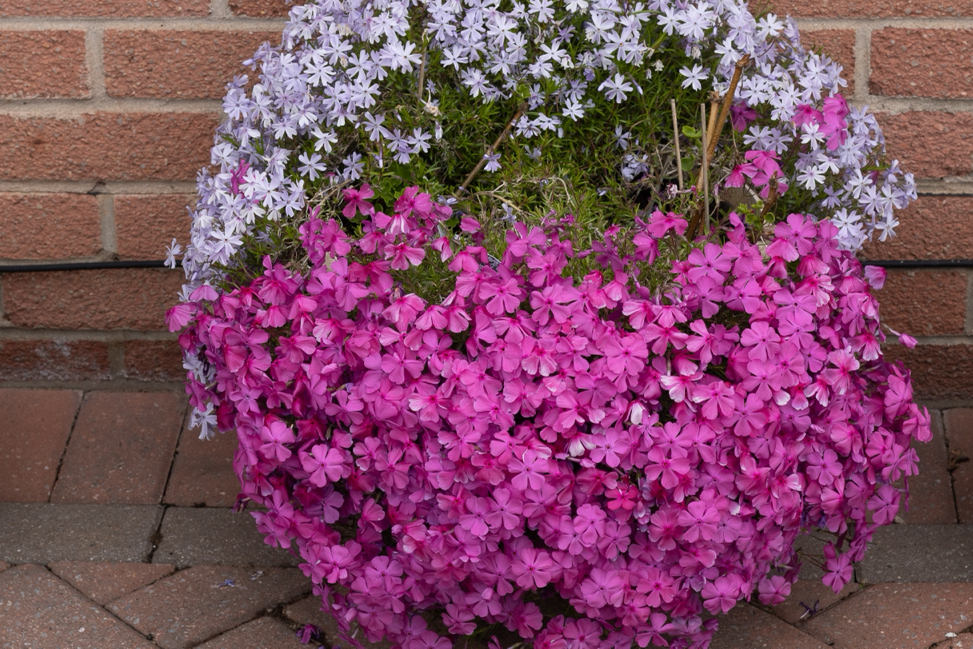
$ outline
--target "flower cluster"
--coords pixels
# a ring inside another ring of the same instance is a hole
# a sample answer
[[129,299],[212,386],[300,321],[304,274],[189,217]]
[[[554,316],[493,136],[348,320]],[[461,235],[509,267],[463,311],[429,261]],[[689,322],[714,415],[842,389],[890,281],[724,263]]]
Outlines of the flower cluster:
[[[680,215],[656,211],[640,221],[626,248],[611,229],[592,250],[576,251],[564,229],[571,218],[547,219],[539,228],[513,223],[501,258],[490,263],[477,220],[463,217],[456,237],[442,234],[453,211],[412,186],[395,199],[391,216],[375,208],[369,185],[345,189],[340,213],[314,212],[299,232],[311,268],[301,273],[265,258],[263,275],[223,294],[204,284],[167,315],[194,366],[188,388],[205,425],[235,430],[241,444],[234,462],[247,497],[267,509],[253,514],[269,543],[294,548],[325,605],[345,627],[354,621],[371,641],[386,636],[406,649],[445,648],[479,628],[495,624],[540,647],[706,646],[717,624],[703,612],[720,613],[752,595],[770,605],[784,599],[800,568],[793,544],[801,530],[833,535],[822,556],[826,583],[837,591],[848,581],[876,527],[891,522],[903,496],[895,481],[917,472],[911,439],[930,439],[928,414],[913,403],[908,372],[882,359],[878,305],[871,292],[885,277],[840,249],[835,225],[791,214],[766,245],[753,244],[735,213],[718,242],[707,243],[671,265],[672,281],[657,293],[638,281],[668,247],[679,243],[688,223]],[[440,263],[447,296],[436,302],[402,290],[402,277]],[[575,279],[564,272],[571,260],[590,254],[603,269]],[[346,232],[341,217],[361,224],[356,235]]]
[[[710,91],[726,93],[737,64],[748,62],[735,92],[732,116],[743,141],[723,141],[712,160],[731,174],[728,183],[713,169],[714,191],[748,180],[733,158],[738,148],[779,158],[782,207],[781,218],[791,210],[834,219],[841,247],[853,251],[874,234],[884,240],[897,225],[893,212],[916,197],[912,176],[883,161],[884,141],[873,116],[843,105],[839,65],[800,47],[796,25],[771,14],[756,19],[741,0],[652,0],[647,3],[620,3],[615,0],[533,0],[503,4],[493,0],[360,1],[318,0],[293,8],[280,47],[263,46],[250,62],[261,74],[248,93],[246,76],[231,83],[223,107],[230,119],[218,130],[211,161],[219,170],[199,176],[200,197],[184,262],[192,288],[215,278],[273,222],[301,220],[316,192],[330,184],[367,181],[374,185],[403,174],[398,165],[414,166],[406,175],[436,193],[453,193],[482,156],[487,159],[485,189],[510,191],[504,202],[527,210],[531,188],[514,188],[515,180],[542,187],[554,177],[572,180],[572,213],[585,223],[607,213],[625,214],[652,187],[658,208],[666,197],[659,182],[675,189],[676,166],[687,164],[675,159],[668,98],[676,98],[684,124],[698,124],[698,107]],[[689,165],[698,167],[702,156],[698,140],[682,138]],[[508,119],[512,119],[509,141],[497,150],[488,147]],[[578,196],[598,193],[603,201],[578,209]]]

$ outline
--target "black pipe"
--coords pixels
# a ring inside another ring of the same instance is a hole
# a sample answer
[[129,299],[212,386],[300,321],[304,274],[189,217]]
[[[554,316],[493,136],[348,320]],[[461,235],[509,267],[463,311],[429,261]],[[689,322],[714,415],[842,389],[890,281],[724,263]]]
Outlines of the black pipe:
[[861,260],[861,264],[896,269],[927,268],[969,268],[973,267],[973,260],[967,259],[922,259],[920,260]]
[[[74,262],[43,264],[12,264],[8,265],[0,264],[0,273],[41,272],[85,270],[109,269],[158,268],[166,267],[164,260],[141,261],[137,260],[127,260],[123,261],[102,261]],[[182,265],[178,259],[175,264]]]

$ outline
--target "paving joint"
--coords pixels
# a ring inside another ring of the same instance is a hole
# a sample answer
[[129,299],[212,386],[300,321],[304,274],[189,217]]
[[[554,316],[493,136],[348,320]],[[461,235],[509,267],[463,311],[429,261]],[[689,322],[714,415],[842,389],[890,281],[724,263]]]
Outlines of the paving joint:
[[62,469],[69,444],[72,437],[82,408],[87,397],[87,392],[83,391],[70,426],[68,435],[61,453],[55,473],[54,479],[51,484],[46,503],[50,503]]

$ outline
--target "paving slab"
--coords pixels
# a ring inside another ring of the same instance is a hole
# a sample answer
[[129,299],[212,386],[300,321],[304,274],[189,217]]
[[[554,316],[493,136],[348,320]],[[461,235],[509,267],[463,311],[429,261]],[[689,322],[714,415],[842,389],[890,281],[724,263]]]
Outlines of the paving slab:
[[230,509],[212,508],[191,508],[171,507],[166,509],[161,528],[161,542],[153,556],[153,562],[168,563],[181,567],[205,564],[264,566],[296,566],[302,561],[291,555],[285,550],[264,544],[264,535],[257,530],[256,523],[249,512],[233,513]]
[[186,396],[167,391],[146,393],[130,392],[94,392],[87,394],[82,404],[50,502],[70,503],[157,504],[161,502],[186,405]]
[[837,649],[855,649],[926,648],[946,638],[946,633],[959,633],[973,624],[973,583],[906,583],[902,584],[880,584],[872,586],[803,624],[802,630]]
[[152,643],[93,603],[42,567],[28,564],[8,569],[0,574],[0,647],[18,647],[88,649],[138,649],[155,647]]
[[956,508],[953,495],[952,479],[948,469],[948,456],[943,426],[942,417],[938,411],[931,411],[933,437],[927,444],[913,440],[912,445],[919,457],[919,474],[909,478],[909,508],[900,507],[898,514],[899,519],[908,524],[948,524],[957,522]]
[[233,458],[238,445],[235,433],[222,433],[209,440],[200,440],[197,432],[184,426],[179,441],[164,499],[165,504],[186,506],[232,507],[240,490],[239,482],[233,467]]
[[169,564],[136,563],[55,561],[48,564],[48,569],[98,604],[102,605],[171,574],[176,568]]
[[710,649],[827,649],[827,645],[770,614],[748,604],[740,602],[727,615],[719,616],[719,627],[710,645]]
[[946,436],[950,454],[954,492],[958,516],[960,523],[973,523],[973,409],[963,408],[945,410],[943,417]]
[[973,634],[967,633],[962,633],[935,645],[931,649],[973,649]]
[[150,539],[158,528],[163,508],[156,506],[46,504],[0,503],[0,560],[16,564],[27,563],[46,564],[55,561],[143,562],[151,551]]
[[822,583],[820,579],[802,579],[792,585],[791,593],[785,601],[771,608],[773,614],[790,624],[797,624],[801,621],[821,612],[861,589],[858,583],[852,582],[845,585],[841,592],[837,594],[829,587]]
[[857,579],[860,583],[873,584],[888,582],[973,582],[973,525],[890,525],[877,529],[863,559],[856,568]]
[[55,482],[58,467],[71,431],[82,395],[81,391],[67,390],[0,389],[0,502],[47,502]]
[[262,617],[235,628],[206,643],[199,645],[199,649],[308,649],[308,645],[303,644],[298,638],[295,631],[282,622],[273,618]]
[[[344,646],[340,642],[339,628],[333,616],[321,610],[321,600],[318,596],[312,595],[286,607],[283,612],[286,617],[301,626],[311,624],[321,629],[324,638],[319,638],[319,642],[323,642],[326,646],[330,644],[338,646]],[[361,638],[356,637],[366,649],[390,649],[394,645],[388,641],[371,643]],[[470,643],[471,649],[474,643]]]
[[292,568],[267,568],[259,569],[223,566],[197,566],[174,574],[112,602],[106,608],[146,635],[151,634],[155,642],[164,649],[182,649],[212,638],[253,618],[263,611],[293,600],[310,590],[311,583],[300,570]]

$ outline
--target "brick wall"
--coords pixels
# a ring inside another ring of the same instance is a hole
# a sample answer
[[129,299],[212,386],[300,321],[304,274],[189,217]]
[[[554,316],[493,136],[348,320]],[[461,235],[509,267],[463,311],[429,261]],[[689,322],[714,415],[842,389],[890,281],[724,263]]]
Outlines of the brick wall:
[[[240,64],[265,40],[278,41],[288,6],[283,0],[0,0],[0,152],[0,263],[164,259],[166,244],[175,236],[185,243],[188,231],[187,207],[194,197],[196,171],[207,162],[225,85],[234,75],[246,72]],[[164,329],[163,316],[182,282],[181,270],[139,269],[0,274],[0,381],[181,380],[179,345]]]
[[[0,15],[0,151],[0,262],[113,259],[157,259],[173,235],[185,240],[185,208],[192,198],[195,171],[206,162],[224,86],[260,41],[276,39],[288,6],[284,0],[1,0]],[[936,0],[772,0],[777,12],[795,15],[808,41],[824,48],[845,66],[851,100],[878,113],[893,154],[919,178],[920,200],[900,216],[899,236],[894,242],[870,246],[862,256],[873,259],[973,259],[973,1],[943,3]],[[0,275],[0,380],[179,380],[178,348],[162,327],[162,315],[182,280],[179,271],[144,269]],[[886,352],[910,364],[921,396],[943,403],[973,399],[973,271],[965,269],[892,270],[880,297],[887,324],[917,335],[921,344],[912,351],[891,344]]]

